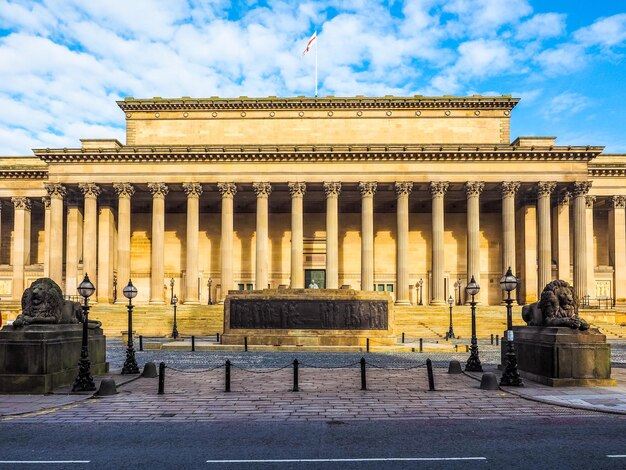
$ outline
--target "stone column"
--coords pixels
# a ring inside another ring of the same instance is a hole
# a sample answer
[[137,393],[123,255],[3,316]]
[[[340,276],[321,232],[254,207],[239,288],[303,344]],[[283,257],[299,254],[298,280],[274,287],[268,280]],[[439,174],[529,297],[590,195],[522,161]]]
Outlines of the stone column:
[[[516,244],[515,207],[515,197],[520,186],[520,182],[502,182],[500,186],[502,201],[502,273],[505,274],[509,266],[514,275],[516,274],[516,252],[515,248]],[[515,291],[510,294],[515,297]]]
[[25,265],[30,264],[30,224],[32,201],[26,197],[12,197],[11,200],[14,206],[13,254],[13,285],[12,294],[13,300],[21,300],[25,288],[24,277]]
[[221,233],[221,289],[219,302],[222,303],[228,293],[233,287],[233,233],[234,229],[233,216],[234,197],[237,191],[237,186],[233,183],[218,183],[218,188],[221,194],[222,198]]
[[557,241],[556,245],[557,253],[558,279],[564,280],[569,282],[571,276],[570,267],[570,205],[571,193],[566,191],[560,195],[558,199],[556,213],[557,222],[556,227],[557,234],[556,235]]
[[412,190],[413,182],[396,182],[394,187],[396,195],[397,207],[397,226],[396,243],[397,247],[396,260],[396,304],[401,305],[410,305],[409,294],[408,237],[409,239],[409,196]]
[[79,281],[78,266],[80,256],[79,239],[83,232],[80,227],[83,221],[80,210],[80,202],[76,195],[72,195],[67,198],[66,240],[65,283],[65,294],[70,295],[77,295],[77,287],[81,281]]
[[[116,183],[113,186],[118,196],[118,208],[117,249],[118,253],[117,264],[117,276],[119,285],[123,289],[131,278],[130,259],[131,237],[131,199],[135,192],[134,187],[128,183]],[[119,295],[120,292],[118,287],[118,296],[117,303],[126,303],[126,299],[123,295]]]
[[583,298],[588,292],[588,281],[587,238],[587,227],[586,204],[585,198],[591,186],[591,182],[587,181],[575,182],[572,192],[574,199],[574,272],[573,280],[574,282],[574,290],[581,303]]
[[98,287],[97,278],[97,199],[101,191],[100,187],[91,183],[81,183],[78,188],[84,193],[84,210],[83,215],[84,219],[83,232],[83,274],[87,274],[94,286]]
[[626,200],[626,196],[621,195],[619,196],[614,196],[610,199],[609,226],[609,254],[610,262],[614,268],[614,292],[613,296],[617,304],[622,305],[626,304],[626,220],[625,216]]
[[198,264],[199,254],[198,250],[199,238],[199,198],[203,191],[201,184],[197,183],[183,183],[183,188],[187,195],[187,219],[186,242],[186,275],[184,304],[199,304],[198,281]]
[[[480,226],[480,204],[479,197],[484,188],[484,182],[467,182],[465,185],[467,200],[467,284],[473,275],[475,280],[480,286],[480,234],[479,230]],[[478,299],[486,298],[486,286],[481,286],[481,290],[478,295]]]
[[304,288],[303,242],[303,198],[306,192],[306,184],[297,182],[295,183],[289,183],[289,188],[291,196],[291,288]]
[[253,188],[256,194],[257,200],[256,225],[256,272],[255,276],[257,289],[267,289],[269,280],[268,237],[268,226],[269,208],[268,210],[269,196],[272,190],[270,183],[265,182],[263,183],[253,183]]
[[50,233],[50,262],[49,275],[58,285],[62,285],[63,277],[63,199],[67,192],[65,187],[60,184],[54,183],[46,183],[45,187],[50,197],[50,214],[51,218]]
[[537,186],[537,208],[538,230],[538,292],[541,293],[546,285],[552,280],[551,227],[551,195],[556,186],[556,182],[539,182]]
[[150,303],[164,303],[164,233],[165,211],[165,197],[169,191],[167,185],[163,183],[149,183],[148,186],[153,196],[151,253],[151,280]]
[[326,281],[326,289],[336,289],[339,287],[338,274],[338,198],[341,191],[341,183],[335,182],[324,182],[324,188],[326,195]]
[[359,182],[359,189],[361,193],[362,209],[361,216],[362,216],[361,239],[361,290],[370,291],[374,290],[374,229],[373,225],[374,211],[374,197],[377,187],[377,182]]
[[596,196],[591,196],[587,195],[585,198],[586,208],[586,242],[587,264],[587,294],[591,296],[591,298],[595,298],[596,294],[595,289],[595,270],[596,260],[594,246],[594,227],[593,212],[594,204],[596,200]]
[[44,277],[49,277],[50,259],[50,198],[47,196],[40,198],[44,206],[44,260],[43,273]]
[[[98,302],[107,303],[111,303],[113,296],[112,291],[114,267],[113,264],[114,259],[115,241],[115,220],[113,206],[113,202],[108,194],[100,203],[98,225],[98,254],[97,271],[98,275],[97,294],[97,298]],[[118,287],[118,296],[123,298],[122,289],[127,283],[120,279],[120,284]]]
[[444,205],[444,198],[449,186],[449,182],[431,182],[429,187],[432,200],[432,207],[431,211],[432,223],[432,294],[430,305],[446,305],[444,285]]

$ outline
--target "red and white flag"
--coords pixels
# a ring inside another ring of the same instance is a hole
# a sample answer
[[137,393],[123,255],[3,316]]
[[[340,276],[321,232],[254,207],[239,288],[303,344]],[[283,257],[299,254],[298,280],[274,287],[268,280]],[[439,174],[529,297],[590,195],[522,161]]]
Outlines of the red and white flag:
[[311,37],[308,42],[305,49],[302,54],[303,56],[307,54],[310,50],[312,45],[316,42],[317,38],[317,33],[315,32]]

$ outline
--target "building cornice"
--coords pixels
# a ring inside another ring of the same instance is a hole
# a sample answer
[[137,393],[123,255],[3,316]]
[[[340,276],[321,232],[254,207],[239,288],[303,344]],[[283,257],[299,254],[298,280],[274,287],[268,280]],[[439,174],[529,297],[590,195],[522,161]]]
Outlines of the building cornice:
[[35,155],[46,163],[96,163],[173,162],[222,161],[259,162],[292,161],[410,161],[439,160],[464,161],[480,160],[485,161],[511,160],[515,161],[558,160],[590,161],[602,152],[603,147],[579,146],[553,146],[544,148],[534,147],[514,147],[507,145],[373,145],[354,144],[356,145],[325,145],[237,146],[141,147],[124,147],[120,150],[104,149],[93,150],[79,149],[34,149]]
[[413,97],[397,97],[393,96],[377,97],[336,97],[314,98],[303,97],[281,98],[274,97],[260,98],[220,98],[216,97],[195,99],[185,97],[177,99],[164,99],[160,98],[144,99],[126,98],[122,101],[117,101],[118,106],[125,112],[142,111],[211,110],[220,110],[321,109],[337,110],[344,109],[482,109],[502,109],[510,111],[516,106],[520,99],[514,98],[509,95],[499,96],[477,96],[459,97],[455,96],[427,97],[418,95]]

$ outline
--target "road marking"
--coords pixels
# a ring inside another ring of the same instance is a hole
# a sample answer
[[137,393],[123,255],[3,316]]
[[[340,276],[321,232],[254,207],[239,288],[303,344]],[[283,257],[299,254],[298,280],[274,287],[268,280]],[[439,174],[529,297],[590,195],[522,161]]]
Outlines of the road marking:
[[73,464],[90,463],[90,460],[55,460],[51,461],[31,460],[0,460],[0,464]]
[[626,458],[626,454],[622,454],[624,455],[607,455],[608,458]]
[[222,460],[207,460],[206,463],[310,463],[333,462],[377,462],[400,461],[462,461],[483,460],[487,460],[486,457],[418,457],[396,458],[391,457],[389,458],[338,458],[316,459],[258,459],[254,460],[244,459]]

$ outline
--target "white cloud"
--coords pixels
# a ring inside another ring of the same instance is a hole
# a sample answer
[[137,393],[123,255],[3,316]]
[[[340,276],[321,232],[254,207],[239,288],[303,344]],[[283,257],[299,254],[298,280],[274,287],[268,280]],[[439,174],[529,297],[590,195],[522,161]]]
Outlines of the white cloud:
[[613,16],[598,20],[591,25],[580,29],[574,33],[574,38],[581,43],[587,45],[596,45],[609,47],[623,44],[626,40],[626,14],[618,14]]
[[546,13],[542,14],[537,14],[520,24],[517,29],[516,38],[520,40],[544,39],[547,38],[558,37],[564,34],[566,25],[565,24],[566,15],[554,13]]
[[567,91],[560,94],[552,98],[542,109],[544,117],[555,120],[564,118],[564,117],[578,113],[588,108],[592,104],[589,98],[579,93]]

